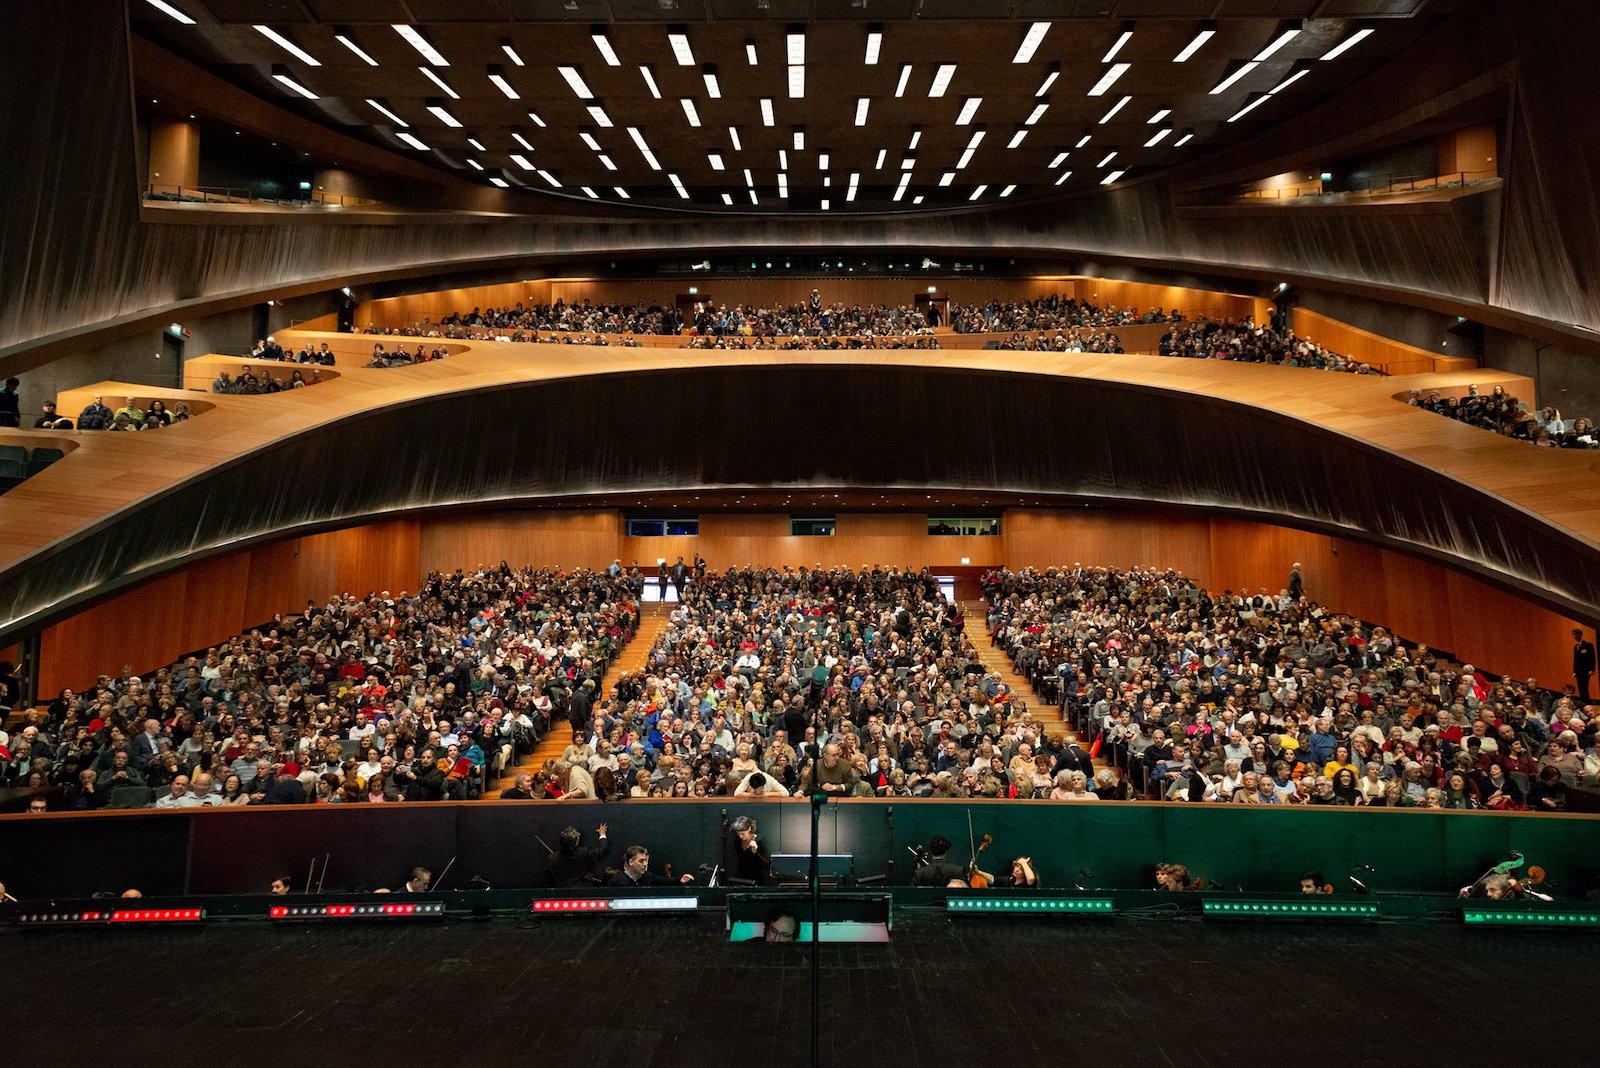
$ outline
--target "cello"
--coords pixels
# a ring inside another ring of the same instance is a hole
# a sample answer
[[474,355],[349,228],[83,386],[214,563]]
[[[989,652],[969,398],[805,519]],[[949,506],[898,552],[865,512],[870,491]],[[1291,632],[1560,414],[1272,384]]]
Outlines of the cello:
[[973,836],[971,814],[969,810],[969,846],[971,857],[967,870],[967,882],[971,889],[990,889],[993,884],[993,875],[980,869],[977,864],[978,856],[992,844],[992,835],[986,833],[982,838],[981,844],[975,844]]

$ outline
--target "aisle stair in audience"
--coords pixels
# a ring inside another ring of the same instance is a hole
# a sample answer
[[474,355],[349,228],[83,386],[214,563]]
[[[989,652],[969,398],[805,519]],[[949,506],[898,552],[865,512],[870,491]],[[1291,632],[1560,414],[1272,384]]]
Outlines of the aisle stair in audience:
[[965,630],[986,669],[998,674],[1015,699],[1024,702],[1047,736],[1061,736],[1069,740],[1076,736],[1065,721],[1058,706],[1045,700],[1026,678],[1016,672],[1004,650],[995,645],[986,625],[986,605],[980,600],[961,602]]
[[[641,604],[639,629],[623,652],[609,665],[596,690],[597,697],[602,699],[609,695],[610,690],[624,674],[641,670],[647,662],[652,648],[667,622],[669,609],[664,603]],[[492,798],[500,791],[514,785],[516,776],[520,773],[537,771],[548,760],[559,758],[571,741],[571,729],[563,719],[556,718],[532,754],[510,769],[504,777],[492,784],[485,796]]]

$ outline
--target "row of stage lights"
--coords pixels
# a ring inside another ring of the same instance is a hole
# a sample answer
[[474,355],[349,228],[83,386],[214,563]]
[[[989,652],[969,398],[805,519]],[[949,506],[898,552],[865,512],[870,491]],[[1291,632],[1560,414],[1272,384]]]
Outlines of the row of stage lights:
[[[1367,921],[1382,918],[1379,902],[1325,902],[1295,898],[1246,900],[1201,899],[1203,916],[1221,920],[1316,920]],[[1110,917],[1118,912],[1113,898],[1090,896],[1029,896],[1017,894],[952,894],[946,902],[946,913],[961,916],[1004,915],[1069,915]],[[165,925],[196,925],[207,921],[207,911],[201,907],[176,908],[106,909],[24,909],[15,915],[14,922],[21,927],[83,927]],[[445,902],[395,902],[367,904],[273,905],[265,913],[268,920],[300,922],[343,921],[436,920],[446,918]],[[698,895],[646,897],[611,896],[539,898],[530,903],[528,913],[538,915],[591,915],[599,913],[676,914],[699,911],[701,903]],[[1600,930],[1600,909],[1501,907],[1470,905],[1461,908],[1465,924],[1526,927],[1559,927]]]

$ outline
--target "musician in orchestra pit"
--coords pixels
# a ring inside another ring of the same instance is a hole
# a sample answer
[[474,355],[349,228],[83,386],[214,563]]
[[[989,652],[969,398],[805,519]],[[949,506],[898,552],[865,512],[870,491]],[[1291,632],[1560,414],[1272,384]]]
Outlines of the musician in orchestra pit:
[[739,816],[733,820],[730,826],[733,835],[728,841],[729,846],[724,862],[730,878],[749,881],[757,885],[769,885],[772,881],[772,862],[767,846],[758,839],[756,820],[747,816]]
[[623,869],[610,879],[606,886],[614,888],[657,887],[691,883],[694,877],[687,872],[675,880],[649,871],[649,856],[647,848],[641,845],[630,845],[625,849]]
[[953,885],[966,886],[965,873],[961,867],[947,859],[948,850],[952,847],[950,841],[942,835],[935,835],[930,841],[929,846],[931,857],[930,862],[917,871],[914,878],[914,884],[918,886],[947,887]]
[[1313,895],[1325,893],[1326,884],[1321,872],[1313,870],[1303,873],[1300,879],[1300,893],[1307,895]]
[[1515,881],[1508,875],[1502,872],[1493,871],[1471,885],[1460,889],[1459,896],[1464,898],[1475,897],[1484,897],[1494,900],[1507,900],[1515,895]]

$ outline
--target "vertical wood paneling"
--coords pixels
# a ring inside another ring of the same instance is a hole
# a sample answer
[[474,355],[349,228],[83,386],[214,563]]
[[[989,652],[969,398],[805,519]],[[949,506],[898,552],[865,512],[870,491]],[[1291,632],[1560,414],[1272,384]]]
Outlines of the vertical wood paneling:
[[493,566],[504,560],[516,566],[528,565],[601,568],[609,565],[614,558],[623,556],[620,513],[613,510],[510,510],[485,513],[468,513],[429,518],[419,526],[419,556],[421,573]]

